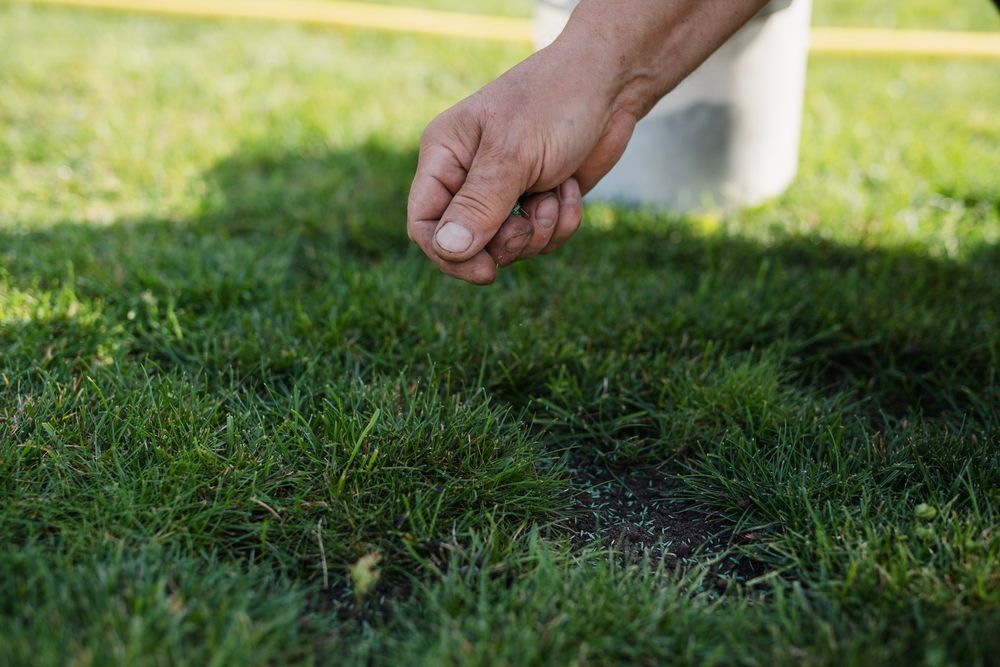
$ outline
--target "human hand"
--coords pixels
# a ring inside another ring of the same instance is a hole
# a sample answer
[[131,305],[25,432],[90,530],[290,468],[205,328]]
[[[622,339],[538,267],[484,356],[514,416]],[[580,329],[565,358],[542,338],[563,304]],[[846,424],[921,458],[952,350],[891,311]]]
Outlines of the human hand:
[[[480,285],[494,281],[497,269],[518,260],[557,250],[580,227],[582,196],[618,162],[638,117],[637,111],[617,102],[619,97],[614,73],[604,62],[586,63],[593,53],[559,43],[540,51],[475,94],[439,115],[426,129],[421,139],[419,162],[408,201],[408,233],[412,239],[444,273]],[[523,217],[510,215],[513,207],[523,193],[532,193],[522,201]]]
[[[669,3],[644,0],[582,0],[559,38],[473,95],[437,116],[422,135],[418,165],[408,201],[408,235],[444,273],[480,285],[494,281],[497,267],[559,247],[579,228],[582,196],[598,182],[620,158],[639,118],[762,7],[766,0],[678,0]],[[511,210],[523,193],[531,193],[524,205],[527,217],[511,216]]]

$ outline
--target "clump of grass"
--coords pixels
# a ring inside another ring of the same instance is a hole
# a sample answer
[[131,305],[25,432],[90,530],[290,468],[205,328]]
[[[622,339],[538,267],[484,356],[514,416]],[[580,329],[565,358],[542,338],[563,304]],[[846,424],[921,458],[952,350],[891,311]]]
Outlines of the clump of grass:
[[95,664],[154,665],[169,656],[206,664],[215,661],[222,663],[258,664],[300,662],[311,658],[315,636],[309,622],[308,590],[266,568],[221,563],[211,558],[196,557],[186,550],[101,548],[86,554],[62,555],[40,544],[0,549],[0,566],[5,574],[0,579],[0,610],[5,630],[0,641],[0,655],[8,665],[57,665],[78,660]]
[[[4,443],[19,456],[3,460],[4,490],[11,503],[0,524],[18,541],[29,541],[54,532],[61,553],[84,553],[111,540],[136,547],[153,541],[291,569],[307,579],[319,580],[330,567],[338,571],[374,548],[385,553],[383,568],[404,572],[425,549],[478,526],[486,515],[497,528],[512,531],[525,521],[546,517],[560,505],[556,480],[538,472],[539,448],[510,410],[496,407],[480,393],[469,396],[445,392],[432,380],[377,380],[292,390],[291,396],[268,388],[267,399],[243,395],[237,384],[215,392],[201,382],[169,375],[154,378],[118,370],[96,373],[75,389],[52,378],[42,384],[21,384]],[[76,520],[81,514],[92,519],[82,525]]]

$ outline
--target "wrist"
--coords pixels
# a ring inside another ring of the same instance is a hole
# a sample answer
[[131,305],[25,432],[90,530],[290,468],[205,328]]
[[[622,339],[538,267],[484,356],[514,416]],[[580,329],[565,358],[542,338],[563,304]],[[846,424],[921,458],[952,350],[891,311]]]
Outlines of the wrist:
[[611,82],[608,86],[612,99],[610,103],[613,111],[626,110],[641,119],[659,99],[677,85],[765,4],[768,0],[677,0],[671,3],[660,0],[580,0],[558,40],[583,58],[582,65],[600,73]]
[[593,103],[608,111],[609,116],[624,110],[638,118],[642,117],[662,94],[657,94],[659,73],[652,68],[643,65],[634,51],[627,46],[628,39],[624,39],[613,31],[600,29],[599,16],[591,12],[584,12],[578,7],[572,15],[564,30],[553,43],[546,48],[555,62],[572,63],[578,89],[585,91],[593,99]]

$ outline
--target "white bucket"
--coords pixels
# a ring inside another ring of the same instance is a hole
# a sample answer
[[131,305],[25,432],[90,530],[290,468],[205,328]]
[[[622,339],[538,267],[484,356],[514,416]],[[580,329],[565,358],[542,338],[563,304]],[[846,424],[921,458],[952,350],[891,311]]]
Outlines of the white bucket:
[[[620,162],[589,195],[588,199],[648,205],[674,210],[730,209],[758,203],[783,192],[793,180],[797,170],[812,0],[772,0],[681,84],[663,98],[639,124]],[[578,0],[536,0],[535,44],[538,49],[556,39]]]

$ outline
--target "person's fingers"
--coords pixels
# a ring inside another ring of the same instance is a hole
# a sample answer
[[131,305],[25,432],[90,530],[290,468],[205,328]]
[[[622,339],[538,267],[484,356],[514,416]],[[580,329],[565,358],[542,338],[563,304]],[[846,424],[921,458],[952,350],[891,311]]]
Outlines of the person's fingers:
[[559,199],[555,192],[546,192],[533,195],[524,202],[523,207],[525,214],[532,226],[532,236],[520,252],[517,259],[527,259],[537,254],[547,246],[555,231],[560,212]]
[[486,246],[509,216],[512,208],[525,188],[523,170],[511,160],[504,157],[494,150],[484,150],[480,148],[463,183],[442,215],[434,236],[434,250],[441,259],[452,262],[464,262],[476,255]]
[[582,196],[580,186],[575,178],[570,178],[558,187],[559,205],[559,216],[553,233],[548,243],[539,253],[548,254],[558,249],[579,229],[582,218]]
[[437,223],[433,222],[420,222],[410,226],[410,237],[443,273],[473,284],[484,285],[492,283],[496,277],[497,262],[484,250],[479,252],[464,262],[449,262],[440,258],[434,248],[434,234]]
[[431,145],[421,150],[415,175],[409,193],[407,211],[407,227],[410,238],[415,242],[416,228],[431,224],[432,230],[436,228],[441,217],[465,179],[466,174],[465,170],[454,153],[441,145]]
[[531,222],[524,217],[516,216],[511,216],[503,224],[500,229],[487,245],[485,250],[494,260],[498,268],[507,266],[517,259],[526,245],[531,241],[534,227]]
[[537,254],[546,254],[557,249],[577,231],[580,225],[582,214],[581,194],[578,182],[571,177],[555,191],[535,194],[524,201],[522,207],[527,218],[510,217],[486,248],[499,267],[504,267],[518,260],[529,258]]
[[455,153],[441,144],[431,143],[421,150],[417,168],[408,199],[407,228],[409,237],[445,274],[476,284],[490,284],[496,277],[496,262],[485,252],[480,252],[463,262],[448,262],[440,258],[434,247],[433,237],[442,215],[465,180],[466,172]]

